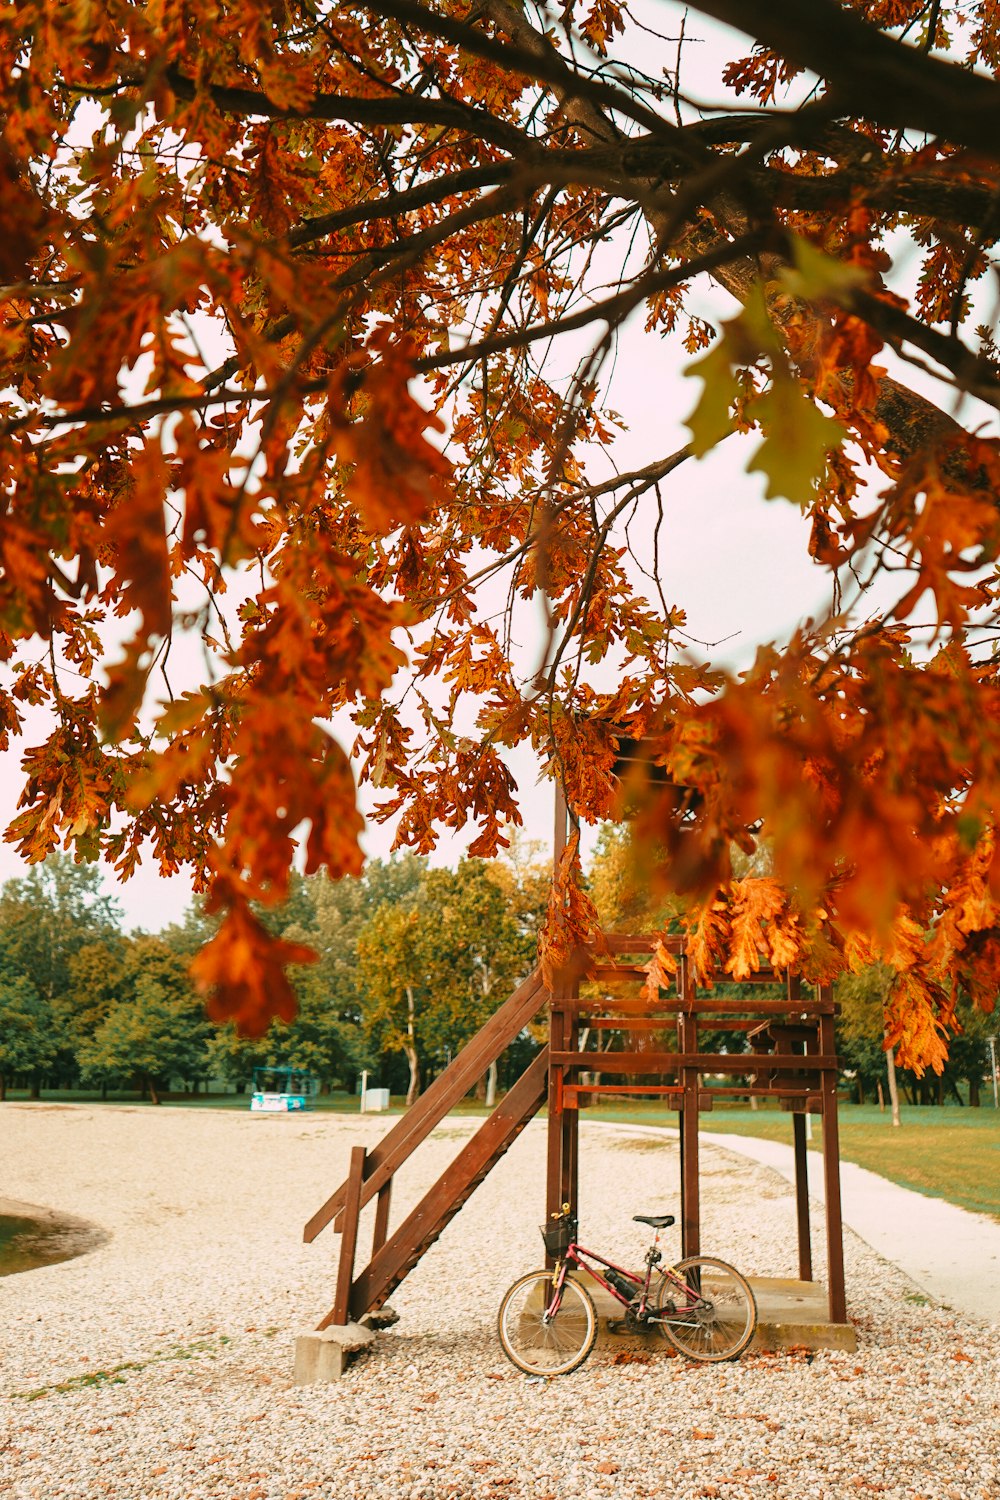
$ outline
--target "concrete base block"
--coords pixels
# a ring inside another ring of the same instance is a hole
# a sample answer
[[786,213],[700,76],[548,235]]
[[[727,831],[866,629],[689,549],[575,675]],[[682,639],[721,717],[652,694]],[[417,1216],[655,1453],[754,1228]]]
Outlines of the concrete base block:
[[[788,1349],[830,1349],[852,1352],[858,1347],[856,1331],[852,1324],[832,1324],[828,1318],[826,1289],[822,1284],[782,1278],[749,1277],[758,1309],[758,1324],[750,1349],[765,1351]],[[594,1299],[599,1319],[597,1347],[609,1352],[640,1351],[667,1356],[674,1351],[656,1330],[628,1329],[621,1320],[622,1308],[586,1271],[578,1277]]]
[[331,1326],[319,1331],[313,1330],[296,1335],[293,1374],[293,1383],[298,1386],[336,1381],[341,1378],[353,1355],[373,1343],[376,1335],[372,1329],[356,1323],[338,1326]]

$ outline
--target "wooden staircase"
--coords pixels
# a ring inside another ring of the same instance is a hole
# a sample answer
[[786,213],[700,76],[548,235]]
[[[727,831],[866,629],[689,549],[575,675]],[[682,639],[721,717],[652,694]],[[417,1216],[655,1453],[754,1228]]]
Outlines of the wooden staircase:
[[[354,1147],[348,1177],[304,1226],[303,1239],[310,1243],[329,1223],[342,1237],[334,1305],[318,1326],[343,1325],[378,1309],[428,1249],[546,1100],[550,1050],[546,1046],[408,1217],[389,1236],[388,1223],[393,1176],[412,1153],[523,1030],[549,998],[537,970],[503,1004],[373,1150]],[[371,1259],[357,1276],[354,1270],[360,1212],[373,1197],[377,1197]]]

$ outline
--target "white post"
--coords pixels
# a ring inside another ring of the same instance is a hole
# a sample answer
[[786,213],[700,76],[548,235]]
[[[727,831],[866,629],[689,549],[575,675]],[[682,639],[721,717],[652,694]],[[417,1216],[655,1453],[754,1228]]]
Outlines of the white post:
[[1000,1108],[1000,1099],[998,1099],[998,1085],[997,1062],[996,1048],[997,1036],[989,1036],[989,1041],[991,1057],[991,1074],[995,1109]]
[[360,1113],[366,1112],[367,1087],[369,1074],[368,1070],[362,1070],[361,1079],[362,1079],[360,1105]]

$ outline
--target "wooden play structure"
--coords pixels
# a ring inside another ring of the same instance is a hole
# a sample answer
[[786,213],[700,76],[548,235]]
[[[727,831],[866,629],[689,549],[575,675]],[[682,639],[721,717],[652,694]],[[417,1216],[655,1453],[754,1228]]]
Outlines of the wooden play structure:
[[[775,1099],[792,1115],[800,1281],[813,1280],[808,1204],[806,1114],[818,1115],[821,1121],[826,1212],[829,1323],[846,1324],[839,1169],[834,1004],[829,986],[808,987],[798,976],[762,969],[733,996],[722,998],[693,984],[680,937],[667,942],[677,966],[673,984],[653,1001],[640,993],[657,936],[608,934],[603,954],[579,953],[549,990],[537,969],[525,980],[375,1148],[354,1147],[346,1180],[306,1224],[303,1237],[310,1242],[329,1224],[342,1236],[334,1304],[317,1328],[346,1325],[378,1311],[541,1107],[547,1103],[546,1213],[577,1204],[580,1106],[596,1095],[658,1098],[677,1112],[680,1140],[682,1250],[686,1257],[700,1252],[699,1117],[720,1097]],[[390,1232],[392,1176],[528,1024],[544,1010],[548,1017],[548,1040],[519,1079],[413,1211]],[[357,1269],[359,1216],[371,1199],[376,1199],[371,1256],[362,1269]],[[713,1032],[745,1035],[747,1051],[713,1050]],[[565,837],[566,806],[557,804],[556,858]],[[610,1031],[622,1045],[604,1051],[599,1043]],[[761,998],[763,988],[780,986],[780,998]],[[580,976],[586,974],[588,995],[582,998]]]

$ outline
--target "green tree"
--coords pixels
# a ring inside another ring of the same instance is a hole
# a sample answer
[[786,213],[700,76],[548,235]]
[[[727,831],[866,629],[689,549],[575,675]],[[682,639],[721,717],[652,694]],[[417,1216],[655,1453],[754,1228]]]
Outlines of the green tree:
[[21,972],[30,974],[40,994],[50,1000],[70,988],[70,966],[73,955],[88,942],[113,939],[119,932],[121,911],[117,901],[102,890],[100,870],[93,864],[77,863],[67,855],[55,853],[20,877],[6,882],[0,895],[0,929],[7,954]]
[[[6,882],[0,895],[0,942],[8,965],[28,978],[45,1006],[53,1044],[46,1049],[46,1062],[33,1068],[31,1087],[34,1097],[40,1092],[43,1070],[54,1067],[63,1078],[76,1076],[76,1046],[98,1015],[106,1013],[106,986],[116,969],[121,945],[119,904],[102,890],[99,868],[56,852],[21,877]],[[80,956],[89,947],[96,947],[103,955],[88,974],[88,963]],[[101,975],[100,994],[92,992],[90,982]]]
[[[428,870],[408,902],[382,903],[361,933],[358,948],[363,1024],[372,1048],[384,1053],[401,1052],[408,1065],[407,1104],[414,1102],[429,1062],[447,1062],[470,1038],[535,963],[536,932],[540,909],[529,892],[478,859],[465,859],[456,871]],[[492,1063],[482,1090],[490,1103],[496,1093],[497,1065]]]
[[28,978],[0,958],[0,1100],[5,1099],[9,1080],[20,1075],[37,1075],[52,1064],[57,1049],[54,1037],[50,1007]]
[[106,933],[82,945],[69,956],[66,985],[53,998],[51,1004],[55,1033],[59,1046],[58,1066],[65,1075],[75,1077],[79,1074],[78,1059],[81,1047],[89,1041],[122,997],[126,976],[127,938],[118,934]]
[[967,1082],[970,1106],[979,1107],[981,1103],[981,1087],[989,1066],[989,1036],[996,1033],[997,1021],[996,1013],[986,1013],[963,996],[957,1005],[957,1016],[962,1029],[951,1041],[945,1077]]
[[846,1065],[854,1071],[862,1096],[866,1087],[880,1090],[883,1071],[885,1076],[891,1104],[893,1127],[901,1124],[897,1073],[894,1048],[885,1048],[885,1013],[894,974],[886,964],[876,963],[855,974],[846,974],[836,983],[835,994],[841,1009],[836,1025],[837,1045]]
[[154,1103],[160,1103],[160,1093],[173,1077],[190,1082],[205,1077],[208,1064],[207,1043],[211,1027],[192,988],[183,962],[160,937],[140,936],[129,944],[119,996],[92,1036],[81,1044],[78,1061],[84,1080],[121,1087],[136,1080]]
[[[443,869],[429,871],[420,894],[416,935],[423,964],[422,983],[428,996],[424,1031],[429,1045],[439,1054],[449,1056],[460,1050],[530,970],[535,962],[535,934],[517,920],[516,910],[493,868],[479,860],[463,859],[456,872]],[[498,1066],[493,1061],[480,1091],[490,1105],[495,1100]]]
[[[291,974],[300,1010],[290,1026],[274,1020],[262,1038],[241,1038],[231,1023],[217,1028],[210,1043],[211,1069],[242,1091],[249,1084],[255,1067],[286,1065],[307,1069],[316,1075],[324,1092],[338,1080],[352,1089],[360,1069],[373,1065],[373,1054],[361,1024],[362,998],[357,939],[380,905],[391,907],[414,898],[424,876],[426,861],[408,853],[398,858],[370,860],[363,875],[333,882],[321,875],[293,881],[289,902],[265,918],[273,931],[293,942],[306,942],[318,953],[317,963],[295,969]],[[205,938],[205,920],[191,917],[168,936],[179,950],[191,955]]]
[[287,1029],[282,1022],[274,1020],[263,1037],[250,1038],[241,1036],[233,1022],[227,1022],[213,1028],[206,1050],[206,1072],[211,1076],[220,1078],[234,1087],[238,1093],[244,1093],[250,1083],[255,1068],[277,1064],[286,1061],[279,1041]]

